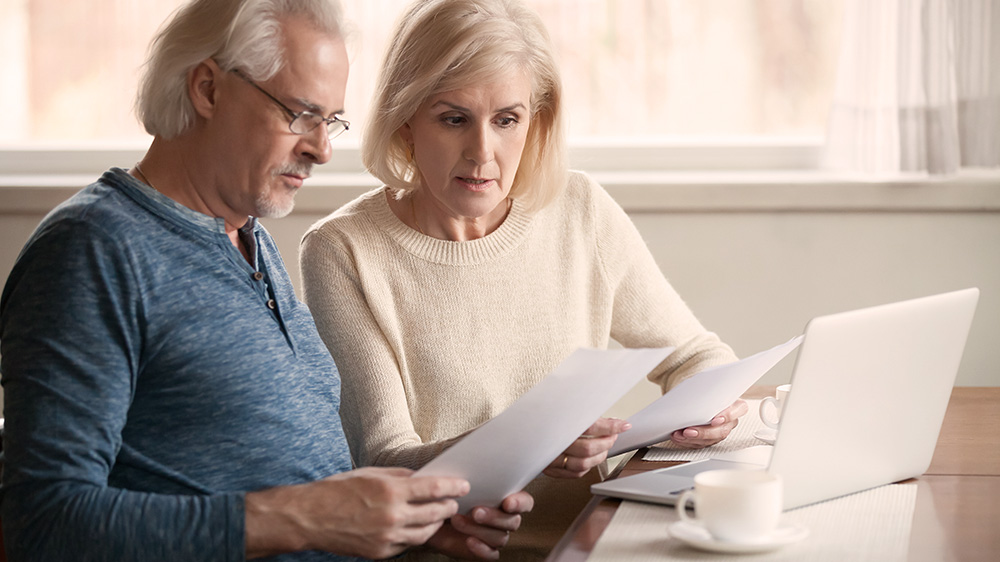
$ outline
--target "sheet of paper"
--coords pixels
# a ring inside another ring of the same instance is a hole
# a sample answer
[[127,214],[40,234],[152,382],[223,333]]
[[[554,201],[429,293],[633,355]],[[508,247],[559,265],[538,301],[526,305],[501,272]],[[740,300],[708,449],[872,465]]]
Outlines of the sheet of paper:
[[798,336],[782,344],[733,363],[713,367],[695,374],[682,382],[645,408],[629,418],[632,428],[620,435],[608,456],[615,455],[666,440],[673,431],[686,427],[705,424],[736,400],[762,376],[801,343],[802,336]]
[[581,348],[575,351],[552,372],[500,414],[475,430],[418,471],[415,475],[452,476],[464,478],[471,483],[471,492],[459,500],[461,514],[476,506],[497,506],[507,496],[522,489],[610,407],[673,351],[672,346],[667,348],[598,350]]

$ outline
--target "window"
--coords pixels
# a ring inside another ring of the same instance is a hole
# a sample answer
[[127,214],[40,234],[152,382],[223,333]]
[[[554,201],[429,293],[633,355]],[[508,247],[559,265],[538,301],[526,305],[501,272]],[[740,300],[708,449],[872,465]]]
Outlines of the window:
[[[558,0],[528,0],[542,16],[552,34],[563,71],[571,138],[583,141],[608,138],[651,139],[692,139],[710,137],[780,138],[790,136],[822,137],[835,75],[842,3],[831,0]],[[0,70],[6,81],[0,92],[0,145],[19,146],[137,144],[149,140],[134,117],[132,106],[139,72],[150,37],[178,4],[179,0],[96,0],[68,3],[61,0],[12,0],[0,5]],[[352,67],[347,100],[347,117],[362,131],[372,87],[393,20],[411,0],[342,0],[349,20],[360,30],[351,47]],[[338,143],[357,143],[358,135],[345,135]]]
[[96,0],[92,2],[66,2],[59,0],[5,0],[0,6],[0,73],[6,83],[0,91],[0,144],[90,144],[121,141],[144,141],[147,137],[136,121],[132,108],[137,80],[148,42],[158,26],[178,4],[177,0]]

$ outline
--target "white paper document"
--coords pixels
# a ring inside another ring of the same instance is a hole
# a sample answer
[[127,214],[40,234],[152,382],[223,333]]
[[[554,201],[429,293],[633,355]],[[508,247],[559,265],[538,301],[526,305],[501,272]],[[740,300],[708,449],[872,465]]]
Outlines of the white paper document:
[[471,483],[471,492],[459,500],[461,514],[476,506],[497,506],[507,496],[522,489],[558,456],[609,408],[672,352],[674,347],[648,349],[617,349],[613,350],[577,349],[545,378],[500,414],[475,430],[414,474],[418,476],[452,476],[464,478]]
[[628,419],[633,427],[620,435],[609,453],[608,457],[667,440],[673,431],[687,427],[706,424],[720,412],[733,403],[762,376],[802,342],[802,336],[798,336],[785,343],[733,363],[713,367],[697,373],[682,382],[645,408]]

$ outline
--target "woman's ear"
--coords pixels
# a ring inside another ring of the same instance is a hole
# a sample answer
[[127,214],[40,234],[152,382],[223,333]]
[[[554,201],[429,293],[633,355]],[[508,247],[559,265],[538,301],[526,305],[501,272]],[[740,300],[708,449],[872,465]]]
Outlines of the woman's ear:
[[396,132],[403,141],[405,145],[407,163],[414,162],[415,154],[412,129],[408,123],[404,123]]
[[223,71],[213,59],[209,58],[200,63],[188,73],[187,82],[189,98],[195,110],[202,118],[209,118],[213,114],[216,106],[217,82]]
[[396,131],[400,136],[404,142],[412,148],[413,144],[413,135],[412,130],[408,122],[406,122]]

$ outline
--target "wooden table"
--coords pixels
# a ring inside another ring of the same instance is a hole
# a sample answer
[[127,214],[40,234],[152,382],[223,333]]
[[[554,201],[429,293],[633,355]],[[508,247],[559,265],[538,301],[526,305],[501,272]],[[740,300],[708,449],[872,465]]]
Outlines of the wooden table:
[[[1000,561],[1000,387],[956,387],[953,391],[930,467],[926,473],[913,481],[918,487],[909,548],[909,560],[943,562]],[[585,561],[613,516],[621,500],[595,497],[584,509],[547,559],[551,562],[576,562]],[[645,450],[639,450],[612,475],[616,477],[679,464],[679,462],[653,462],[641,460]],[[773,394],[773,387],[754,387],[743,397],[758,398]],[[905,431],[905,420],[900,420],[900,427],[880,428],[884,433],[871,438],[891,438],[893,431]]]

